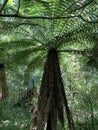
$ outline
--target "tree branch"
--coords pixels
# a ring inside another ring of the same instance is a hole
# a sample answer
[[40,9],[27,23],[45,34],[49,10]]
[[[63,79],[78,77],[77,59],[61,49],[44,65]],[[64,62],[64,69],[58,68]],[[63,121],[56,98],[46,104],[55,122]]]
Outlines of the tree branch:
[[2,13],[2,12],[8,1],[9,0],[4,0],[4,1],[0,8],[0,13]]

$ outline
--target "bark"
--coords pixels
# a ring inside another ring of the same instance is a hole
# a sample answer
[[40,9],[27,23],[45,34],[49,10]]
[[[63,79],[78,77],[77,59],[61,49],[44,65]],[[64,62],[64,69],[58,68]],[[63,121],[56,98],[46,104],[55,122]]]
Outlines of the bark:
[[49,51],[47,56],[47,60],[44,67],[44,71],[41,84],[40,90],[40,94],[38,100],[38,113],[37,126],[37,130],[44,130],[45,126],[47,126],[46,129],[47,130],[57,130],[57,123],[58,119],[59,121],[62,125],[63,128],[64,126],[64,107],[65,105],[67,117],[70,130],[74,130],[72,129],[73,125],[72,122],[72,118],[71,113],[69,109],[67,99],[64,90],[64,86],[62,80],[60,69],[58,57],[57,52],[55,49],[53,49]]
[[52,129],[51,126],[51,117],[49,116],[47,123],[47,129],[45,130],[51,130]]
[[44,67],[44,71],[41,85],[39,98],[38,101],[39,119],[38,117],[38,119],[37,130],[43,130],[46,124],[48,119],[49,119],[49,114],[50,116],[53,111],[52,118],[54,119],[54,123],[55,124],[51,123],[51,127],[54,128],[50,130],[56,130],[56,123],[57,123],[55,119],[57,116],[55,111],[57,111],[55,107],[55,99],[52,97],[55,97],[54,88],[55,85],[56,87],[55,74],[55,53],[51,51],[51,52],[48,53],[47,59],[46,63]]
[[7,97],[8,95],[8,90],[6,82],[6,76],[5,71],[5,67],[4,63],[0,63],[0,86],[1,92],[0,92],[2,96],[1,99],[3,99]]
[[60,89],[63,100],[63,101],[65,108],[66,113],[68,122],[68,126],[70,130],[75,130],[75,127],[73,119],[72,114],[69,108],[67,99],[66,94],[64,88],[63,81],[61,76],[60,67],[58,59],[56,64],[57,64],[59,65],[55,67],[57,67],[57,70],[60,70],[56,72],[59,72],[56,74],[60,77],[58,77],[59,79],[58,80],[60,84],[58,85],[60,86],[59,89]]

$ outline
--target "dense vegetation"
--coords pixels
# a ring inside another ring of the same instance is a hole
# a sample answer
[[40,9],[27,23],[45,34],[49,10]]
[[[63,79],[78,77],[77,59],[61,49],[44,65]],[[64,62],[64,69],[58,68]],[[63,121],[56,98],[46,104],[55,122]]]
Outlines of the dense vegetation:
[[0,3],[0,129],[5,130],[35,130],[64,130],[98,130],[98,43],[98,1],[96,0],[37,0],[1,0]]

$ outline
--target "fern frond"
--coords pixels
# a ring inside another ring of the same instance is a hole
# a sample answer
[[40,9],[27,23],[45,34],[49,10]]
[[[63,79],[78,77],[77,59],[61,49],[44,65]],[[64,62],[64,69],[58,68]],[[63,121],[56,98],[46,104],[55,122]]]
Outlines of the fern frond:
[[29,63],[27,64],[27,68],[25,69],[24,76],[24,83],[27,83],[28,81],[28,79],[32,73],[33,72],[35,71],[33,70],[40,70],[41,71],[43,67],[43,65],[46,59],[46,53],[38,52],[37,55],[35,55],[31,58]]
[[23,49],[21,51],[21,49],[17,51],[18,50],[10,52],[9,51],[9,55],[6,60],[7,61],[13,64],[13,63],[18,64],[27,64],[30,60],[33,55],[33,53],[36,54],[36,52],[41,51],[43,51],[43,47],[42,49],[41,46],[37,46],[39,47],[35,47]]
[[9,49],[8,50],[14,49],[13,50],[19,49],[18,48],[22,49],[27,48],[38,46],[40,45],[36,43],[38,42],[34,41],[35,40],[37,39],[31,40],[33,39],[22,39],[16,40],[18,39],[15,40],[14,38],[14,41],[12,40],[13,41],[3,42],[1,40],[0,47],[5,49],[5,50]]

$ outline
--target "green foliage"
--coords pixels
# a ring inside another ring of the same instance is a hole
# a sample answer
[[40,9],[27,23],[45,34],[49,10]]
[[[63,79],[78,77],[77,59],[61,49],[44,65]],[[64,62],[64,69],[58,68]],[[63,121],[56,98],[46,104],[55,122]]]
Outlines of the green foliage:
[[[0,14],[0,62],[4,62],[6,64],[6,68],[9,87],[10,92],[11,90],[12,97],[7,100],[12,104],[14,103],[11,99],[14,95],[18,101],[18,97],[21,90],[25,90],[27,86],[29,78],[31,77],[32,73],[36,75],[38,81],[37,86],[41,84],[39,82],[43,68],[43,63],[45,62],[47,53],[49,50],[55,48],[59,54],[60,63],[62,71],[62,74],[69,103],[77,128],[80,123],[82,128],[85,124],[91,127],[91,109],[90,111],[91,106],[90,102],[92,101],[94,116],[94,123],[98,123],[97,110],[98,104],[97,100],[98,96],[97,90],[98,82],[97,78],[98,78],[98,46],[97,41],[98,43],[98,16],[97,18],[98,10],[98,4],[97,0],[82,0],[84,1],[78,0],[79,1],[73,0],[28,0],[30,1],[24,0],[20,0],[20,4],[18,0],[11,1],[13,0],[8,0],[8,2]],[[10,108],[4,109],[4,115],[1,119],[9,119],[13,122],[15,116],[19,119],[18,124],[22,118],[26,118],[23,111],[23,117],[21,116],[22,111],[16,109],[11,116]],[[13,129],[12,123],[6,128],[1,129]],[[4,0],[1,2],[0,0],[0,4],[3,4]],[[16,115],[16,111],[21,115]],[[15,91],[18,91],[17,95],[16,95]],[[9,104],[6,104],[8,108]],[[39,88],[36,90],[39,91]],[[1,15],[5,15],[4,17]],[[65,127],[67,126],[65,123]]]

